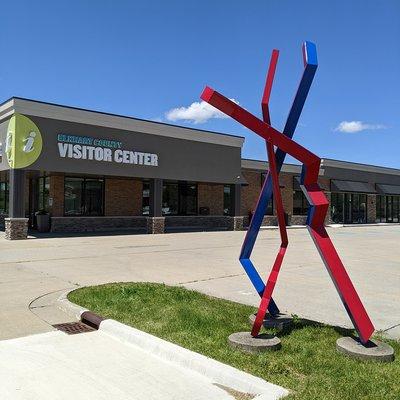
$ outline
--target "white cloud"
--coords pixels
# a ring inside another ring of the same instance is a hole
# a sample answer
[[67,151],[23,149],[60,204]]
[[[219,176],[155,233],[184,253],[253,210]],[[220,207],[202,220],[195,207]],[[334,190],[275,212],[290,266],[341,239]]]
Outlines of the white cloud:
[[[226,115],[204,101],[199,102],[194,102],[187,107],[182,107],[174,108],[165,113],[165,116],[167,120],[175,122],[181,120],[191,122],[195,124],[199,124],[204,123],[213,118],[228,118]],[[240,104],[233,99],[229,99],[238,104]]]
[[382,124],[370,124],[364,123],[361,121],[343,121],[339,123],[339,125],[333,130],[346,133],[353,133],[360,132],[366,130],[374,130],[385,129],[388,127]]

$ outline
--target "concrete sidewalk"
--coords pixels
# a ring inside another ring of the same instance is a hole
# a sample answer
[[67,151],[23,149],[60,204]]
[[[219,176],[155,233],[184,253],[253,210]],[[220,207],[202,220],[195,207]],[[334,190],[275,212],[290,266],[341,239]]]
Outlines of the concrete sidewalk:
[[0,341],[0,399],[5,400],[82,400],[92,399],[107,400],[186,400],[235,399],[227,391],[217,386],[210,380],[199,374],[154,356],[136,347],[125,344],[99,331],[73,335],[67,335],[61,332],[51,332],[12,340]]
[[[57,308],[56,301],[67,289],[119,281],[151,281],[183,286],[215,296],[257,306],[259,299],[237,259],[245,232],[212,232],[157,235],[118,235],[108,236],[56,237],[10,242],[0,239],[0,339],[21,338],[0,341],[0,399],[11,400],[123,399],[233,399],[230,394],[202,375],[159,358],[152,353],[116,340],[100,331],[69,336],[55,330],[51,325],[74,320]],[[350,276],[376,327],[394,338],[400,338],[400,228],[396,226],[328,229]],[[275,291],[274,297],[281,309],[300,316],[333,324],[352,326],[324,266],[305,229],[294,229],[289,232],[290,244]],[[275,229],[260,232],[253,259],[264,278],[271,265],[279,245],[279,233]]]
[[[52,324],[68,321],[67,317],[53,306],[55,300],[63,291],[75,287],[121,281],[151,281],[183,286],[216,296],[252,305],[258,306],[259,299],[237,259],[245,232],[202,232],[158,235],[130,235],[63,237],[52,237],[10,242],[0,237],[0,340],[53,330]],[[329,228],[328,231],[361,298],[376,328],[395,338],[400,338],[400,226],[368,226],[364,227]],[[315,320],[350,327],[351,324],[332,282],[306,229],[291,229],[289,233],[289,246],[273,296],[282,310]],[[253,258],[264,279],[273,262],[279,243],[279,232],[275,230],[260,231]]]
[[[77,399],[130,400],[142,399],[157,400],[177,400],[181,399],[208,400],[232,399],[241,400],[278,400],[288,395],[288,390],[208,357],[111,319],[106,319],[95,325],[98,331],[88,331],[82,323],[79,328],[76,321],[65,331],[81,332],[70,335],[59,331],[0,341],[0,400],[67,400],[71,398]],[[87,310],[68,301],[65,293],[56,302],[58,306],[74,319],[80,320],[83,312]]]

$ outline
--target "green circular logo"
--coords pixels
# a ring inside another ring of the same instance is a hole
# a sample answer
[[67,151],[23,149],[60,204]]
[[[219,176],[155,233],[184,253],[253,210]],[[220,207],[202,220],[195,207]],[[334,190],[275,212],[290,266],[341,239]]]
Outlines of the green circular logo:
[[29,166],[37,160],[42,150],[42,136],[37,126],[27,117],[21,114],[15,113],[10,120],[8,126],[5,152],[7,157],[8,163],[11,168],[23,168]]

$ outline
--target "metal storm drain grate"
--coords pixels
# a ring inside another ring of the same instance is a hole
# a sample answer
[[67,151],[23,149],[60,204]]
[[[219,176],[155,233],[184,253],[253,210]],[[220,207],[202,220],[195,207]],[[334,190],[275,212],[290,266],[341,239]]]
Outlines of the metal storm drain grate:
[[95,331],[95,330],[97,330],[81,322],[72,322],[68,323],[64,323],[51,325],[56,329],[66,333],[66,334],[70,335],[84,333]]

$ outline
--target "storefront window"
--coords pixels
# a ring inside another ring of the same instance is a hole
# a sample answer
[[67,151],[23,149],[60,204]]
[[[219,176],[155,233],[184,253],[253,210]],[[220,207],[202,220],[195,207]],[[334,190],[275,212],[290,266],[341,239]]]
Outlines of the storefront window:
[[184,183],[178,184],[179,198],[179,215],[197,215],[197,184],[193,183]]
[[301,190],[294,190],[293,193],[293,215],[307,215],[309,205],[307,200],[304,194]]
[[366,202],[366,195],[364,194],[352,194],[351,197],[351,205],[352,209],[351,222],[349,223],[366,223],[366,209],[367,211]]
[[76,216],[99,216],[104,214],[104,179],[82,178],[77,178],[65,178],[64,197],[64,210],[65,215]]
[[378,195],[376,198],[376,222],[396,222],[396,223],[400,221],[400,196],[382,195]]
[[356,193],[331,193],[331,218],[334,223],[342,223],[349,224],[366,223],[367,219],[367,210],[366,201],[367,197],[366,194]]
[[377,222],[386,222],[386,196],[380,195],[378,196],[377,197],[377,205],[376,203],[377,211],[376,209],[377,217]]
[[332,193],[331,196],[331,203],[330,201],[331,209],[331,218],[333,223],[342,223],[344,222],[343,213],[344,197],[344,193]]
[[179,206],[178,205],[178,201],[179,197],[178,192],[178,183],[167,182],[163,184],[162,208],[162,215],[178,215]]
[[270,202],[269,200],[269,202],[265,211],[265,214],[263,215],[273,215],[273,207],[274,199],[272,195]]
[[103,210],[104,197],[103,193],[104,181],[103,179],[85,179],[84,184],[84,214],[90,216],[97,216],[105,214]]
[[197,215],[197,183],[175,182],[164,182],[163,188],[162,211],[163,215]]
[[39,177],[38,180],[39,191],[38,196],[39,196],[38,201],[38,209],[40,210],[49,211],[49,196],[50,182],[50,178],[48,177]]
[[0,214],[8,214],[8,183],[6,182],[0,182]]
[[393,200],[392,211],[393,209],[393,215],[392,222],[397,223],[399,222],[400,218],[400,196],[392,196]]

